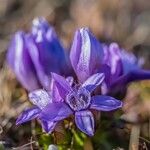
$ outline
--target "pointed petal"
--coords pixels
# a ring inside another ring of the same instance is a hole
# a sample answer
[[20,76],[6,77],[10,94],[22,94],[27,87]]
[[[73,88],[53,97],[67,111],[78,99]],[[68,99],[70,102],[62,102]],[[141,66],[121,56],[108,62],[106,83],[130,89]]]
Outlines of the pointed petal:
[[108,96],[98,95],[100,96],[93,96],[91,102],[91,109],[93,109],[103,111],[111,111],[119,108],[122,107],[122,102],[112,97]]
[[[33,24],[32,31],[32,35],[34,39],[35,43],[38,48],[40,56],[40,61],[47,75],[48,74],[51,72],[61,73],[65,73],[66,71],[65,67],[68,67],[68,65],[66,62],[66,58],[64,49],[60,42],[58,37],[56,33],[54,28],[50,25],[48,23],[44,18],[41,17],[39,18],[34,19]],[[49,65],[52,64],[54,65]]]
[[20,31],[15,34],[9,47],[7,55],[7,61],[9,65],[16,75],[17,78],[24,87],[25,88],[30,91],[40,88],[40,84],[39,84],[35,69],[30,56],[29,55],[26,44],[26,34]]
[[[51,56],[47,54],[47,49],[44,48],[46,47],[37,47],[37,45],[33,39],[32,36],[28,36],[27,38],[28,42],[28,46],[27,44],[28,48],[29,54],[32,59],[32,60],[37,72],[37,76],[38,76],[40,82],[45,89],[49,90],[50,86],[50,71],[48,72],[46,72],[44,65],[47,66],[51,65],[51,63],[48,64],[46,61],[48,59],[51,59]],[[46,63],[44,64],[41,63],[41,57],[45,57],[45,59],[47,56],[47,59],[46,58],[45,60]],[[43,52],[41,53],[40,51],[42,48]]]
[[33,23],[32,34],[28,35],[28,47],[29,53],[32,59],[37,72],[38,77],[42,85],[48,90],[50,89],[50,74],[51,72],[60,73],[64,73],[64,68],[68,67],[67,66],[65,54],[65,52],[59,40],[53,27],[51,25],[50,27],[48,23],[45,19],[41,18],[38,18],[33,21]]
[[16,122],[17,126],[18,125],[31,120],[34,119],[39,116],[39,115],[41,111],[38,107],[34,107],[32,108],[26,109],[26,110],[22,112],[22,113],[18,118]]
[[75,122],[77,126],[81,131],[90,136],[93,136],[94,134],[94,120],[93,115],[90,111],[86,110],[87,111],[79,111],[75,113]]
[[[47,45],[46,43],[43,43],[43,46],[46,46],[49,51],[51,54],[51,60],[48,61],[52,63],[50,64],[52,64],[54,65],[50,67],[52,67],[51,72],[61,73],[62,74],[66,74],[64,75],[69,74],[67,73],[71,71],[69,70],[73,68],[69,67],[71,66],[69,60],[68,55],[62,45],[54,29],[54,28],[50,27],[46,34],[46,40],[48,41]],[[49,69],[48,67],[47,70]],[[43,60],[45,60],[44,58]]]
[[103,52],[102,47],[98,41],[87,28],[81,28],[81,29],[76,31],[71,49],[70,56],[71,63],[75,72],[76,72],[78,78],[82,83],[91,75],[97,72],[102,62],[103,56]]
[[37,106],[41,109],[42,109],[46,106],[48,106],[46,105],[52,102],[52,98],[51,97],[45,90],[39,89],[40,90],[36,90],[34,91],[29,93],[29,98],[32,103]]
[[46,106],[42,111],[40,115],[40,119],[41,118],[46,121],[58,121],[66,118],[72,114],[73,113],[71,109],[64,103],[62,102],[63,103],[59,102],[61,103],[51,103]]
[[70,53],[70,58],[72,65],[74,69],[75,71],[78,64],[78,61],[80,56],[82,43],[80,32],[77,30],[75,33],[72,45]]
[[104,53],[104,64],[108,64],[106,65],[110,66],[111,76],[108,78],[111,78],[111,82],[112,82],[123,73],[123,66],[121,58],[121,52],[119,47],[117,43],[111,43],[109,46],[105,45],[103,45]]
[[82,87],[86,88],[89,92],[95,91],[93,90],[103,82],[104,78],[105,77],[103,73],[97,73],[93,75],[86,80],[82,85]]
[[64,100],[66,96],[72,89],[69,83],[70,82],[67,82],[65,78],[55,73],[51,73],[53,80],[54,78],[55,84],[59,92],[60,95]]
[[63,102],[64,100],[59,93],[58,89],[55,82],[53,78],[52,77],[51,84],[51,91],[52,101],[55,102]]
[[51,133],[54,129],[57,123],[55,122],[48,121],[40,120],[42,127],[46,133]]
[[121,52],[119,47],[117,43],[111,43],[109,47],[110,54],[111,56],[110,55],[111,59],[110,57],[111,72],[115,79],[116,76],[117,77],[123,73],[123,68],[121,58]]

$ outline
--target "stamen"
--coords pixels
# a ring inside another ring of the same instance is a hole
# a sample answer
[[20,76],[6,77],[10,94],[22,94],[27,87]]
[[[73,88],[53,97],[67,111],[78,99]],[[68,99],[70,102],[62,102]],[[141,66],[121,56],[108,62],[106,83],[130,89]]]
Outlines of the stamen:
[[84,88],[79,88],[78,90],[76,86],[74,89],[74,90],[69,93],[66,98],[66,101],[69,105],[74,111],[78,111],[84,109],[85,109],[89,106],[91,99],[90,93]]

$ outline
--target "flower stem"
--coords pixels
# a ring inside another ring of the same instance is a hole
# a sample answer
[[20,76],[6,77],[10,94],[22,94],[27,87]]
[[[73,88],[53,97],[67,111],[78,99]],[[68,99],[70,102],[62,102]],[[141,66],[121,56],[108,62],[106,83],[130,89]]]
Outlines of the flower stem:
[[139,144],[140,128],[140,125],[133,125],[131,131],[130,137],[129,150],[138,150]]

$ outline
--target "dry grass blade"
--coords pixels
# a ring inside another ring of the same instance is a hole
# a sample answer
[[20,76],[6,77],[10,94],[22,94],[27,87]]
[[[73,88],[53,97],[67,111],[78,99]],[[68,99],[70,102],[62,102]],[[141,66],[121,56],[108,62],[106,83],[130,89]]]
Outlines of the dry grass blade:
[[140,125],[133,125],[131,131],[130,137],[129,150],[138,150],[139,145],[139,141],[140,129]]

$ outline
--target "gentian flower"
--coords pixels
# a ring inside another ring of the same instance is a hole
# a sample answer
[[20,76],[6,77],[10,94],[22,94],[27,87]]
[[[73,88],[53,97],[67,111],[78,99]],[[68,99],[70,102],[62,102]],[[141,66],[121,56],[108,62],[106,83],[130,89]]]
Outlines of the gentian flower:
[[[104,78],[104,74],[102,73],[97,73],[89,77],[83,84],[79,85],[75,84],[74,86],[71,86],[70,82],[69,82],[63,77],[55,73],[52,73],[52,77],[55,83],[55,86],[57,86],[53,89],[56,90],[57,88],[56,94],[58,91],[57,97],[55,94],[55,98],[57,102],[51,103],[48,104],[42,111],[39,116],[44,120],[47,121],[57,122],[66,118],[74,114],[75,116],[75,122],[78,128],[83,132],[89,135],[89,136],[93,136],[94,132],[94,118],[92,113],[91,110],[106,111],[111,111],[121,107],[122,106],[122,102],[114,98],[109,96],[99,95],[92,95],[92,94],[97,87],[103,82]],[[57,99],[61,100],[58,103]],[[54,92],[56,91],[52,91],[52,93]]]
[[65,74],[64,68],[66,68],[67,67],[66,58],[63,47],[61,45],[53,28],[53,27],[49,26],[48,22],[43,18],[38,18],[34,20],[33,19],[32,32],[27,34],[21,31],[22,32],[17,32],[12,40],[11,44],[8,51],[7,58],[9,66],[10,66],[16,75],[21,84],[28,90],[30,91],[43,87],[48,90],[50,89],[50,84],[51,80],[50,76],[50,72],[54,72],[58,73]]
[[122,91],[119,89],[123,89],[126,88],[127,84],[133,81],[148,79],[150,79],[150,71],[146,71],[141,69],[140,68],[136,62],[134,56],[133,58],[133,54],[128,54],[124,51],[123,50],[122,52],[117,43],[112,43],[108,46],[109,45],[99,43],[99,42],[92,34],[87,28],[82,28],[78,30],[77,30],[75,34],[73,43],[71,48],[70,57],[71,63],[79,81],[82,83],[89,77],[95,73],[104,73],[105,75],[105,80],[101,86],[101,90],[102,94],[106,94],[112,92],[116,93],[114,92]]
[[[81,29],[77,31],[75,37],[71,51],[70,56],[72,65],[75,72],[77,76],[77,80],[74,81],[74,79],[72,76],[65,78],[62,76],[55,73],[51,73],[51,79],[49,80],[48,76],[50,71],[58,72],[63,75],[64,59],[60,59],[59,55],[63,51],[59,50],[58,41],[52,29],[49,28],[44,20],[39,20],[36,22],[35,20],[32,30],[32,34],[24,35],[25,42],[26,49],[21,50],[26,53],[30,60],[33,68],[35,71],[34,77],[36,76],[35,80],[38,82],[39,86],[43,86],[48,92],[50,89],[50,93],[43,90],[37,90],[30,93],[29,96],[30,100],[35,106],[24,111],[18,118],[16,123],[19,124],[29,121],[36,118],[41,122],[43,128],[46,132],[51,133],[58,122],[72,115],[76,116],[75,117],[75,122],[78,128],[83,132],[91,136],[94,134],[94,119],[93,115],[92,110],[103,111],[111,111],[119,108],[122,106],[122,102],[112,97],[104,95],[96,95],[95,89],[104,83],[108,78],[104,79],[109,75],[110,68],[108,64],[103,64],[104,52],[102,46],[90,32],[88,29]],[[50,48],[56,48],[57,51],[54,51],[54,56]],[[23,64],[23,68],[25,66],[28,64]],[[51,68],[48,64],[52,64]],[[62,53],[62,58],[65,56]],[[25,76],[27,73],[25,70]]]
[[133,82],[131,81],[136,81],[150,79],[150,71],[141,69],[143,61],[142,58],[139,60],[137,59],[133,53],[130,53],[124,50],[120,49],[117,43],[112,43],[108,46],[109,45],[104,45],[103,47],[105,55],[104,56],[104,62],[102,63],[107,64],[110,68],[110,73],[109,78],[106,82],[107,86],[107,89],[104,93],[110,92],[113,93],[120,91],[120,89],[125,89],[128,83]]
[[43,120],[40,116],[40,114],[45,107],[50,103],[52,103],[52,99],[49,93],[48,94],[45,90],[39,89],[40,90],[36,90],[30,93],[29,96],[30,101],[35,105],[31,108],[26,109],[18,118],[16,122],[17,125],[24,123],[31,120],[35,119],[35,118],[39,120],[45,132],[50,133],[51,133],[51,130],[52,132],[56,124],[56,122],[52,122],[51,120],[51,122]]
[[101,68],[102,62],[104,55],[103,51],[102,46],[99,42],[89,30],[88,28],[81,28],[75,32],[75,34],[73,42],[70,53],[70,60],[73,68],[76,73],[77,76],[79,81],[83,83],[85,80],[93,74],[99,72],[100,68]]

